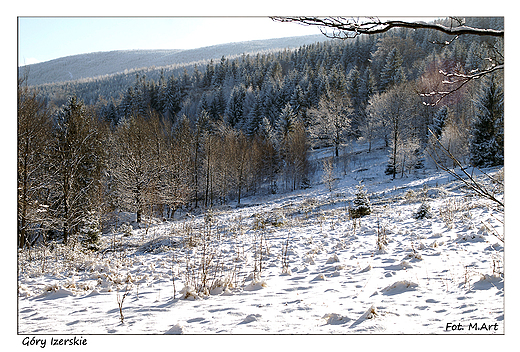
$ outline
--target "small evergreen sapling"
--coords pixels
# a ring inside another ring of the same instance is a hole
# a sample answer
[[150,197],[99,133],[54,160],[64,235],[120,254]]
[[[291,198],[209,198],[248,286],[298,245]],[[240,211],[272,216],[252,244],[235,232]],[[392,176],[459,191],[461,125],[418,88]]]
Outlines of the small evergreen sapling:
[[99,250],[99,244],[101,237],[101,233],[99,221],[99,217],[94,214],[93,212],[89,212],[88,216],[86,217],[84,226],[81,230],[81,240],[84,246],[92,250]]
[[414,215],[415,219],[421,219],[428,218],[432,218],[431,206],[428,203],[424,202],[420,205],[420,206],[416,213]]
[[356,197],[353,202],[353,206],[349,207],[349,214],[352,219],[359,218],[368,215],[372,212],[371,205],[366,192],[363,185],[359,184],[361,185],[356,186],[357,190]]

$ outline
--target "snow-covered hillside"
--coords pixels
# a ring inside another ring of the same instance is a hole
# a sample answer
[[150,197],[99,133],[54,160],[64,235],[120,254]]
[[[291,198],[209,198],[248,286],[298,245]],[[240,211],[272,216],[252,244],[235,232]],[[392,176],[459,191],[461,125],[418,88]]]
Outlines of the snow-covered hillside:
[[[353,154],[348,168],[337,168],[332,193],[325,182],[317,182],[309,189],[290,193],[248,198],[238,207],[234,204],[203,214],[185,214],[170,222],[155,221],[143,228],[120,227],[103,237],[100,251],[89,254],[56,245],[51,249],[34,249],[19,254],[19,309],[18,332],[24,334],[404,334],[503,334],[504,327],[503,211],[489,201],[472,196],[459,182],[432,168],[419,170],[415,175],[393,180],[384,174],[386,151],[380,149],[369,153]],[[358,219],[349,219],[349,210],[360,183],[368,193],[373,213]],[[495,168],[485,170],[500,179],[503,170]],[[425,211],[421,220],[416,216],[422,204]]]
[[314,43],[328,40],[324,35],[311,35],[307,36],[279,38],[223,44],[194,49],[181,50],[177,49],[149,50],[118,50],[114,51],[89,53],[69,56],[31,65],[21,66],[20,71],[28,74],[28,85],[39,85],[60,82],[72,81],[109,75],[140,69],[152,68],[158,71],[162,68],[179,65],[187,65],[195,63],[202,63],[206,60],[218,60],[223,56],[230,58],[243,54],[264,52],[271,50],[280,50],[294,48]]

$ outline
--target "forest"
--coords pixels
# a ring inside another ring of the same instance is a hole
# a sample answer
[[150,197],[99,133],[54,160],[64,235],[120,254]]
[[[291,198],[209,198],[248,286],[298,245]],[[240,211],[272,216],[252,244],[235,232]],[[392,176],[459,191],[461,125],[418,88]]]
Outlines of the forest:
[[[18,82],[18,247],[23,248],[46,242],[79,243],[94,250],[102,233],[110,230],[119,212],[135,213],[135,222],[144,225],[149,218],[172,219],[178,210],[194,211],[233,202],[239,206],[243,198],[252,195],[281,193],[311,187],[318,166],[309,156],[309,150],[332,147],[331,159],[338,165],[352,142],[365,143],[369,153],[375,145],[383,145],[388,151],[386,174],[391,179],[407,177],[433,161],[452,168],[454,160],[434,152],[439,143],[462,164],[478,167],[502,165],[504,161],[503,71],[499,71],[468,82],[458,79],[503,62],[503,38],[470,35],[452,36],[434,30],[401,28],[375,35],[359,36],[354,39],[332,40],[283,51],[234,57],[168,73],[164,71],[147,75],[141,72],[57,85],[28,86],[22,74]],[[466,18],[466,25],[479,28],[503,29],[503,18]],[[437,21],[449,26],[451,19]]]

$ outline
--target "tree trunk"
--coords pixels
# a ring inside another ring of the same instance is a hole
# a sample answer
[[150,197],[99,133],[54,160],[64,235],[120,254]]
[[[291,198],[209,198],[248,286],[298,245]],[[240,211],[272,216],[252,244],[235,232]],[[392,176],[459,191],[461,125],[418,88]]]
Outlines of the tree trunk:
[[[69,212],[69,210],[70,212],[68,198],[69,200],[69,186],[68,188],[69,183],[69,179],[67,174],[65,174],[63,181],[63,194],[64,210],[63,219],[64,217],[63,230],[63,244],[67,244],[68,239],[69,235],[69,216],[70,216]],[[65,173],[67,172],[66,170]]]
[[136,221],[137,223],[141,223],[142,219],[142,211],[139,207],[136,212]]
[[197,134],[197,139],[195,143],[195,156],[193,165],[194,185],[194,190],[195,204],[194,208],[198,208],[198,153],[199,143],[198,139],[198,135]]
[[22,183],[23,185],[21,190],[22,194],[21,215],[21,220],[19,226],[20,226],[19,231],[19,248],[24,248],[26,244],[26,235],[27,203],[27,178],[28,178],[27,174],[28,156],[27,157],[28,151],[28,143],[26,143],[26,148],[24,157],[23,174],[22,179],[23,179]]
[[211,152],[211,137],[209,137],[208,140],[207,162],[206,179],[205,199],[205,205],[206,209],[208,207],[209,199],[210,179],[210,172]]
[[394,132],[394,139],[393,152],[392,165],[393,171],[392,169],[393,174],[393,178],[394,180],[396,176],[397,154],[397,146],[398,138],[397,132]]

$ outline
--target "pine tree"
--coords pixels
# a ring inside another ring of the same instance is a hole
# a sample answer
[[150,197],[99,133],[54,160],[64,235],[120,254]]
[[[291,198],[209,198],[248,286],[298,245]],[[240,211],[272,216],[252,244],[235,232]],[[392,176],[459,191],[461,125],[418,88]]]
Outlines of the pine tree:
[[111,99],[108,103],[102,110],[102,116],[104,116],[105,121],[107,121],[111,126],[113,129],[119,123],[119,119],[115,105],[113,99]]
[[214,73],[212,79],[212,85],[215,87],[221,87],[223,84],[226,75],[227,67],[229,63],[229,61],[223,56],[222,55],[220,62],[216,67],[215,65]]
[[125,118],[128,118],[137,112],[135,109],[135,95],[134,89],[133,87],[129,87],[124,97],[119,106],[120,111],[120,115]]
[[226,108],[226,100],[224,94],[224,89],[222,88],[218,88],[214,95],[208,111],[210,118],[214,121],[221,119],[224,115]]
[[351,131],[354,136],[359,137],[360,133],[359,129],[364,119],[366,104],[368,100],[366,96],[368,92],[367,91],[367,87],[356,65],[349,73],[347,77],[347,92],[350,98],[352,106],[352,124],[351,122],[352,131]]
[[501,82],[497,76],[492,76],[484,82],[480,93],[475,102],[476,114],[472,129],[472,136],[470,146],[471,161],[474,166],[491,166],[502,165],[504,161],[504,94]]
[[362,82],[358,68],[356,66],[352,69],[351,69],[347,77],[347,92],[351,98],[352,108],[354,109],[353,113],[357,114],[363,109],[362,104],[362,99],[361,92]]
[[289,133],[294,129],[295,120],[296,116],[290,104],[287,103],[281,112],[277,119],[275,129],[276,127],[276,139],[278,143],[282,143],[286,138]]
[[263,115],[268,118],[271,123],[275,124],[277,119],[283,106],[279,104],[283,103],[279,97],[279,86],[277,82],[273,78],[269,77],[269,78],[265,80],[261,90],[262,107],[263,111]]

